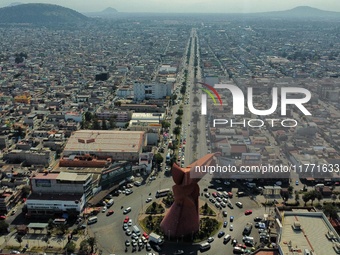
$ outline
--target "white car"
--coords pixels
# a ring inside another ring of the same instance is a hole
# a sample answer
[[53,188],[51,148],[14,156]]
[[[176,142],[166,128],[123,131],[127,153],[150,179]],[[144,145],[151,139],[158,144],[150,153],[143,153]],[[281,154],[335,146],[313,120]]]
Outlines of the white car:
[[107,207],[105,205],[102,209],[102,213],[105,213],[107,209]]
[[233,224],[231,224],[229,228],[230,231],[233,231]]
[[123,229],[126,230],[128,229],[128,227],[127,223],[124,223],[123,225]]
[[132,219],[129,219],[128,224],[128,226],[132,226]]

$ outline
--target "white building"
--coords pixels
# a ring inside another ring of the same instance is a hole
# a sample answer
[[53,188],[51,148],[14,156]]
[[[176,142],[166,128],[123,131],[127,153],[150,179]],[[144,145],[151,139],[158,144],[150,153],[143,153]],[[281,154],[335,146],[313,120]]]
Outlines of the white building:
[[56,213],[60,213],[79,214],[83,209],[86,203],[92,196],[92,174],[80,174],[74,173],[63,172],[59,173],[39,173],[30,179],[32,192],[26,201],[28,211],[28,215],[52,215]]
[[167,83],[163,84],[159,83],[151,84],[145,84],[136,82],[133,84],[134,98],[137,101],[142,101],[146,99],[161,99],[171,95],[172,91],[172,83]]

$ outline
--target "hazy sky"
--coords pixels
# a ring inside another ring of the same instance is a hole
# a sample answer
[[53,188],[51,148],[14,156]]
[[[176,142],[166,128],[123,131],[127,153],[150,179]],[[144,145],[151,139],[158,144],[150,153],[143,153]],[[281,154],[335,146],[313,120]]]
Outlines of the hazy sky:
[[0,7],[6,6],[13,2],[30,3],[48,3],[55,4],[70,8],[80,12],[91,12],[100,11],[108,7],[112,7],[121,12],[189,12],[210,13],[251,12],[257,12],[270,11],[285,10],[293,8],[297,6],[310,6],[325,10],[336,11],[340,12],[340,0],[34,0],[0,0]]

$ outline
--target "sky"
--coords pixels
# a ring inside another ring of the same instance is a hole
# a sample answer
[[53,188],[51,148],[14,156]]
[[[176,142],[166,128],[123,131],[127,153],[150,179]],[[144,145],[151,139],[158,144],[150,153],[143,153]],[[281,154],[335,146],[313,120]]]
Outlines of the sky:
[[108,7],[112,7],[121,12],[151,12],[174,13],[244,13],[287,10],[299,6],[308,6],[318,8],[323,10],[336,11],[340,12],[340,0],[0,0],[0,7],[4,7],[14,2],[27,3],[47,3],[60,5],[81,12],[94,12],[101,11]]

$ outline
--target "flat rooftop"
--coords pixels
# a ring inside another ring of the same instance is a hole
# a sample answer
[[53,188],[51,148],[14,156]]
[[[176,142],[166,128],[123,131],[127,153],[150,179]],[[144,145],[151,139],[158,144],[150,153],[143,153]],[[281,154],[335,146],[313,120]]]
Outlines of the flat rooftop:
[[[304,254],[304,250],[307,249],[310,251],[314,251],[315,254],[320,255],[325,255],[336,254],[333,248],[333,242],[326,237],[326,234],[330,231],[334,233],[335,237],[339,240],[339,236],[331,225],[328,221],[324,214],[319,212],[285,212],[282,224],[283,228],[281,241],[280,246],[284,254],[293,254],[299,255]],[[297,221],[300,225],[302,230],[294,230],[293,225],[297,223]],[[294,252],[291,251],[292,248]]]
[[104,130],[81,130],[73,133],[69,139],[65,147],[64,151],[64,155],[68,155],[75,152],[99,153],[102,152],[106,153],[127,152],[134,152],[138,153],[143,145],[144,141],[144,131],[126,131]]

